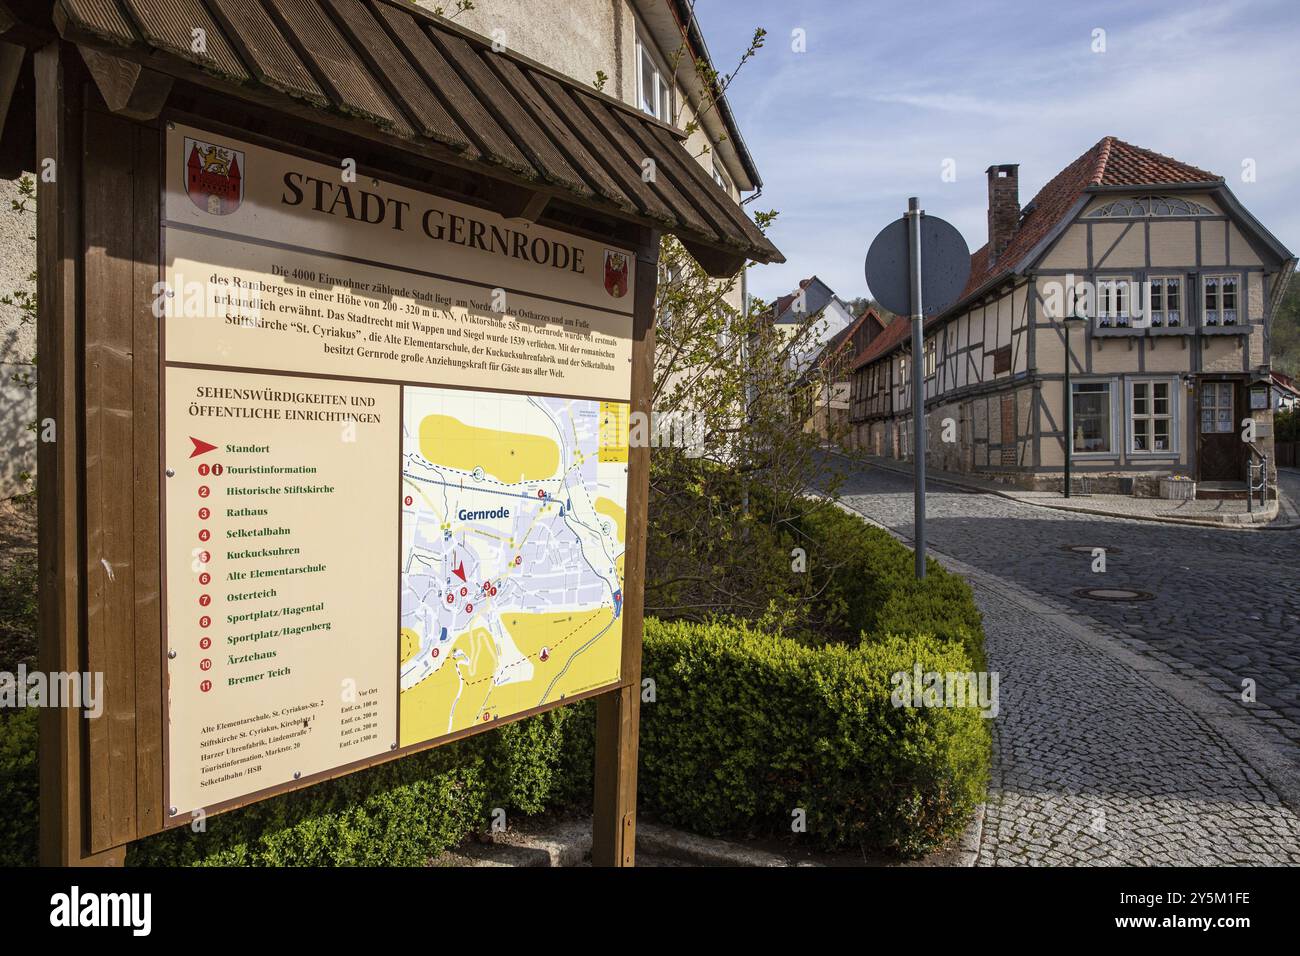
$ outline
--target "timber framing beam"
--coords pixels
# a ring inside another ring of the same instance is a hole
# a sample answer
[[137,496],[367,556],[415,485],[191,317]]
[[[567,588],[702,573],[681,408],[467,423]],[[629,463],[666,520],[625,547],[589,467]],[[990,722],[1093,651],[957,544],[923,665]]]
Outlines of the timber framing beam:
[[157,119],[165,105],[174,83],[171,77],[134,62],[82,45],[78,49],[101,95],[110,111],[125,118],[146,122]]

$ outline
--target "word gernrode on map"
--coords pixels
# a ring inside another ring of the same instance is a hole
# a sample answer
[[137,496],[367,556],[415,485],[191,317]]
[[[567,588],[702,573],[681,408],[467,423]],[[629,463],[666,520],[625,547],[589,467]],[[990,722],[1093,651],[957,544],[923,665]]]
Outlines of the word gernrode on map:
[[347,181],[335,167],[174,123],[168,129],[164,214],[166,275],[158,294],[164,319],[165,547],[168,666],[167,801],[173,823],[367,761],[612,687],[620,681],[628,458],[633,256],[625,251],[377,180]]

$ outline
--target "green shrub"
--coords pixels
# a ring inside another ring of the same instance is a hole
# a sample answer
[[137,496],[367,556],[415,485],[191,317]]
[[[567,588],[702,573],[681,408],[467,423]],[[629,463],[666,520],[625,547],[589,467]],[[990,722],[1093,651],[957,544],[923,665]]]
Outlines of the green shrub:
[[[825,547],[836,549],[839,564],[828,582],[828,599],[845,607],[843,625],[852,635],[870,641],[881,635],[927,635],[961,644],[976,670],[986,669],[982,618],[966,580],[943,569],[936,561],[928,560],[926,580],[916,581],[914,553],[883,530],[835,506],[829,505],[806,514],[802,524],[808,536]],[[825,636],[840,637],[837,632]]]
[[644,673],[656,681],[657,701],[642,708],[640,807],[675,825],[706,834],[790,835],[793,810],[806,810],[808,840],[822,848],[856,846],[911,855],[930,850],[958,831],[985,793],[989,755],[989,729],[976,708],[895,708],[891,701],[892,675],[920,664],[922,671],[972,671],[970,660],[960,646],[922,636],[881,638],[854,648],[836,645],[814,648],[737,625],[646,622]]
[[37,862],[38,841],[37,711],[23,708],[0,717],[0,805],[4,810],[0,817],[0,867],[33,865]]
[[527,815],[557,805],[551,791],[571,791],[575,788],[563,778],[569,766],[565,758],[566,727],[574,713],[563,707],[486,733],[207,819],[205,833],[195,833],[187,826],[133,844],[127,858],[130,865],[364,865],[421,866],[438,853],[461,844],[468,835],[485,830],[495,807]]
[[1274,437],[1276,442],[1295,442],[1300,441],[1300,410],[1291,410],[1275,412],[1274,423]]
[[[926,851],[957,830],[982,796],[988,758],[988,728],[974,709],[895,709],[890,702],[891,676],[920,662],[924,672],[984,670],[982,621],[966,582],[931,562],[926,582],[914,581],[912,552],[882,530],[825,503],[730,545],[732,549],[766,542],[769,573],[796,583],[758,619],[776,621],[785,636],[721,619],[698,624],[647,619],[643,670],[657,685],[657,702],[642,706],[640,804],[645,811],[687,829],[708,834],[789,835],[792,809],[806,810],[810,842],[825,847],[861,846],[910,854]],[[134,865],[419,865],[485,827],[495,806],[519,814],[590,805],[594,762],[594,705],[585,701],[449,745],[210,818],[204,834],[182,827],[132,845],[127,860]],[[24,711],[0,717],[0,798],[7,811],[0,827],[0,866],[35,862],[37,838],[36,714]],[[35,589],[6,576],[6,618],[23,634],[30,632]],[[788,549],[796,542],[808,551],[808,574],[789,574]],[[816,614],[790,616],[789,599],[815,595]],[[754,494],[750,504],[761,512],[763,496]]]

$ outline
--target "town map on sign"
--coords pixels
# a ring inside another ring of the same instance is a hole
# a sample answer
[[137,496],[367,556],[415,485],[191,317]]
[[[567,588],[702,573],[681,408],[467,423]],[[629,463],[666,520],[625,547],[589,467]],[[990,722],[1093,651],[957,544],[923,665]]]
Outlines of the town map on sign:
[[403,746],[443,736],[616,682],[620,676],[627,464],[627,404],[407,386],[403,412],[400,703],[400,741]]

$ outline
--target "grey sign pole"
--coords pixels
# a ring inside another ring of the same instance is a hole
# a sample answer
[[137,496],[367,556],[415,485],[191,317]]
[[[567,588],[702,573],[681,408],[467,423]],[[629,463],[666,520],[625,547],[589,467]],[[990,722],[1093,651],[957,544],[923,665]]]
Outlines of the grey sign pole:
[[958,230],[940,218],[924,215],[915,196],[909,200],[907,213],[884,227],[871,243],[863,269],[872,295],[888,311],[911,319],[913,365],[911,403],[914,419],[913,454],[915,471],[914,538],[917,579],[925,578],[925,472],[926,438],[924,391],[925,374],[924,320],[941,313],[960,299],[970,274],[970,253]]
[[910,293],[912,333],[912,407],[914,422],[913,450],[914,468],[914,529],[915,573],[918,580],[924,579],[926,571],[925,504],[926,425],[924,410],[924,346],[921,244],[921,220],[923,215],[916,196],[908,200]]

